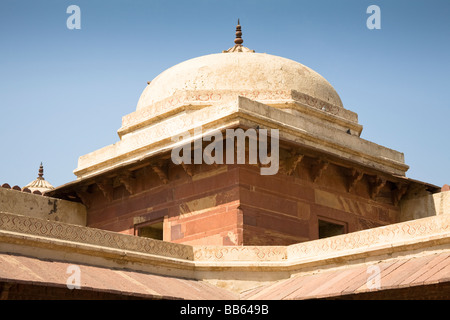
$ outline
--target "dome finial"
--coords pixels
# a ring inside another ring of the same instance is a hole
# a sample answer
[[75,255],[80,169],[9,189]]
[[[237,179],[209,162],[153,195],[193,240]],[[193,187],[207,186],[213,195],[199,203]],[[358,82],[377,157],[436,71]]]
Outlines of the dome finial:
[[242,45],[243,42],[241,28],[240,22],[238,17],[238,23],[236,27],[236,36],[235,41],[234,39],[235,44],[240,45]]
[[33,194],[35,191],[39,191],[42,195],[43,194],[48,191],[54,189],[54,187],[47,181],[43,178],[44,172],[43,166],[42,162],[41,162],[37,179],[34,180],[25,186],[24,189],[26,188],[30,190]]
[[240,22],[240,20],[238,17],[238,23],[236,27],[236,37],[234,41],[235,43],[235,45],[227,50],[222,51],[223,53],[240,52],[252,52],[254,53],[256,51],[247,48],[242,45],[243,41],[244,42],[242,38],[242,34]]
[[46,180],[43,177],[44,171],[42,161],[39,168],[38,178],[36,179],[42,180]]

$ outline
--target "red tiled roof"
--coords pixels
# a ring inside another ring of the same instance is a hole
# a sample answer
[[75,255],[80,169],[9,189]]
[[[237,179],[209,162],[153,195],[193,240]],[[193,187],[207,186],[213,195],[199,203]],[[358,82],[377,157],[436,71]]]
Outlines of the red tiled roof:
[[[203,281],[164,276],[122,269],[113,269],[77,264],[81,272],[81,289],[152,299],[230,300],[238,299],[251,300],[270,300],[311,299],[333,297],[343,297],[355,294],[436,284],[450,283],[450,252],[434,253],[418,257],[392,259],[374,264],[360,265],[301,275],[250,290],[240,295],[236,294]],[[70,275],[66,270],[72,264],[65,262],[49,261],[17,255],[5,254],[0,254],[0,281],[4,281],[45,286],[67,287],[66,281]],[[380,271],[380,287],[376,289],[367,288],[368,279],[373,273],[369,271],[369,266],[377,266]]]
[[429,254],[425,256],[382,261],[374,265],[379,267],[380,273],[379,284],[379,288],[368,288],[367,283],[374,273],[368,269],[369,265],[362,265],[325,271],[313,274],[298,275],[286,280],[281,280],[274,284],[264,286],[248,291],[241,296],[241,298],[253,300],[310,299],[341,296],[366,292],[393,289],[398,289],[415,286],[436,284],[439,283],[450,282],[450,252]]
[[[226,300],[235,300],[238,296],[224,289],[219,288],[206,282],[159,275],[122,269],[112,269],[87,265],[76,264],[80,269],[81,289],[153,299],[159,299]],[[67,281],[72,272],[67,273],[67,268],[73,264],[66,262],[51,261],[17,255],[0,253],[0,281],[4,281],[46,286],[67,287]]]

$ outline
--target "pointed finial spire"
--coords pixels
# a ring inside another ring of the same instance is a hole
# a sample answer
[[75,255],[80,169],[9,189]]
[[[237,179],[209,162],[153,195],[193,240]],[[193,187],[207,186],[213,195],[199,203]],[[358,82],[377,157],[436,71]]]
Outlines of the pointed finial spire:
[[235,45],[227,50],[222,51],[222,53],[242,52],[250,52],[254,53],[255,51],[245,47],[241,44],[244,42],[242,38],[242,34],[241,27],[239,19],[238,18],[238,23],[236,27],[236,37],[234,41],[235,43]]
[[44,180],[43,176],[44,172],[42,161],[39,168],[39,172],[38,177],[37,179],[42,180]]
[[238,19],[238,23],[236,27],[236,36],[235,41],[234,39],[235,44],[240,45],[242,45],[243,41],[242,37],[241,26],[239,21],[239,17]]

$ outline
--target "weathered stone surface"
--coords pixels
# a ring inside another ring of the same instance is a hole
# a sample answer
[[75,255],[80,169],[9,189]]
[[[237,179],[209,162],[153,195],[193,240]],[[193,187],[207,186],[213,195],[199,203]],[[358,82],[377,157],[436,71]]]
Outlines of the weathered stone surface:
[[48,220],[57,221],[85,226],[86,224],[86,216],[87,214],[85,206],[79,203],[39,195],[5,188],[0,188],[0,212],[7,212],[27,216],[39,218]]
[[401,210],[400,221],[404,221],[421,218],[429,216],[445,214],[450,212],[450,191],[444,191],[442,192],[423,196],[415,198],[407,199],[401,202]]
[[294,90],[314,97],[330,104],[343,108],[342,102],[333,87],[320,75],[306,66],[292,60],[268,54],[254,53],[218,53],[195,58],[181,63],[166,70],[153,80],[146,88],[140,98],[137,106],[138,110],[170,97],[177,91],[184,91],[195,90],[196,93],[204,91],[214,93],[218,90],[224,90],[233,91],[237,93],[248,90],[255,91],[273,92],[274,96],[268,100],[277,100],[276,93],[283,90]]

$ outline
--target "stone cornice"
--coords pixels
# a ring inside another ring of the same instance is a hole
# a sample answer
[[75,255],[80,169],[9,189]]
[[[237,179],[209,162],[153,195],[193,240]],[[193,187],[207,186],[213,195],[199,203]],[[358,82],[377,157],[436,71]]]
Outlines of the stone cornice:
[[127,115],[122,118],[122,126],[118,131],[119,137],[138,129],[150,125],[180,112],[191,110],[197,110],[215,104],[234,100],[239,96],[260,102],[265,104],[282,108],[290,108],[287,104],[292,105],[296,103],[302,106],[301,111],[310,113],[318,110],[328,118],[326,120],[342,122],[346,125],[354,127],[356,131],[361,132],[361,126],[357,124],[358,118],[356,113],[302,93],[292,90],[266,91],[258,91],[256,90],[235,92],[231,91],[215,90],[214,92],[204,91],[186,91],[177,93],[172,96],[147,107],[138,110]]
[[179,114],[175,117],[159,122],[126,135],[117,143],[98,150],[79,158],[78,168],[74,172],[80,179],[95,175],[123,164],[149,157],[161,151],[171,150],[175,145],[171,138],[176,137],[188,131],[192,134],[195,128],[202,128],[204,134],[209,130],[220,130],[238,125],[247,125],[251,127],[261,126],[280,130],[280,138],[295,143],[299,142],[305,147],[323,151],[324,154],[328,154],[351,160],[376,170],[395,175],[403,175],[408,168],[404,163],[404,158],[402,153],[381,146],[348,133],[344,127],[338,127],[330,122],[317,116],[294,116],[277,108],[244,97],[222,104],[215,104],[190,113]]
[[0,217],[0,251],[10,252],[10,247],[19,245],[44,248],[48,250],[61,250],[65,252],[64,257],[70,261],[71,254],[82,254],[98,257],[120,260],[122,264],[132,268],[128,263],[138,262],[164,268],[158,271],[164,274],[168,269],[188,270],[192,276],[201,278],[205,274],[194,276],[195,272],[230,270],[281,272],[294,272],[306,266],[321,265],[328,263],[346,263],[358,259],[438,246],[447,246],[450,242],[450,215],[446,214],[399,223],[328,238],[311,241],[288,246],[189,246],[96,229],[1,212]]
[[305,146],[320,150],[324,153],[334,154],[340,157],[350,159],[360,163],[366,166],[371,167],[390,174],[403,175],[410,168],[404,162],[404,157],[402,153],[395,150],[384,147],[377,144],[347,133],[332,126],[327,126],[303,117],[293,117],[276,109],[252,100],[241,97],[239,99],[239,106],[240,118],[249,120],[267,127],[280,130],[280,137],[290,141],[300,141]]

